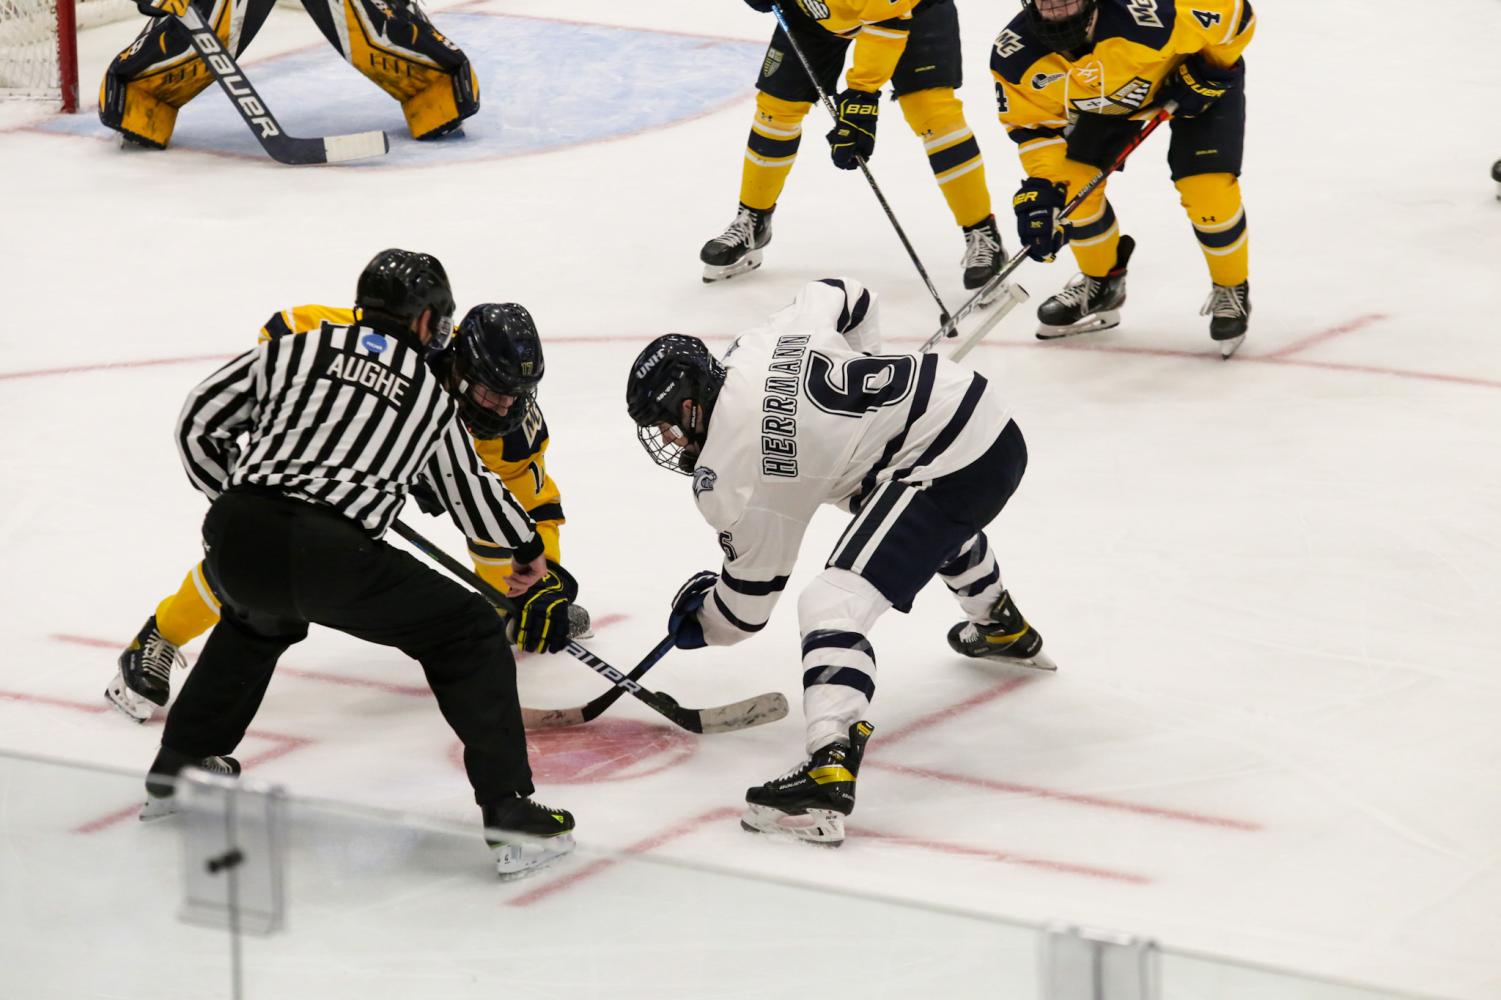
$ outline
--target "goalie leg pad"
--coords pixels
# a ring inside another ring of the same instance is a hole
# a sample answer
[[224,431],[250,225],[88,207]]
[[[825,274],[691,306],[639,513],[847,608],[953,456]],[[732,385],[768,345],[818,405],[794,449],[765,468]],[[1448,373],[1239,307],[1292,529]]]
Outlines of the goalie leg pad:
[[422,10],[405,0],[302,0],[305,8],[327,40],[349,63],[401,104],[413,138],[432,139],[451,133],[479,109],[479,83],[463,52],[434,27]]
[[[168,147],[180,108],[213,83],[214,79],[192,45],[187,31],[173,17],[152,18],[128,48],[111,60],[100,86],[99,111],[101,122],[136,144],[159,150]],[[224,3],[215,10],[214,0],[201,0],[194,5],[228,50],[240,54],[255,36],[274,5],[274,0],[242,0]]]

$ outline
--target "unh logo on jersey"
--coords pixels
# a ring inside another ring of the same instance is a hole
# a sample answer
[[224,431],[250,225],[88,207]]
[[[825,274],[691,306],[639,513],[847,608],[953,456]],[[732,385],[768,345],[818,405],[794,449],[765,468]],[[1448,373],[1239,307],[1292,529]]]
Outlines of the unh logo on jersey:
[[717,480],[717,475],[711,468],[704,466],[694,468],[693,477],[693,491],[696,500],[704,492],[712,491],[715,487]]

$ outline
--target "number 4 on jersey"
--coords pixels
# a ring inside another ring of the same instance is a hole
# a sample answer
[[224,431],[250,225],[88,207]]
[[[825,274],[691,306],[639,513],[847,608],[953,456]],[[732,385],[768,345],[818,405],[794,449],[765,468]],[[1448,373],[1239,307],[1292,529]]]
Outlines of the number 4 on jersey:
[[1217,12],[1206,11],[1193,9],[1192,14],[1206,30],[1222,22],[1222,15]]

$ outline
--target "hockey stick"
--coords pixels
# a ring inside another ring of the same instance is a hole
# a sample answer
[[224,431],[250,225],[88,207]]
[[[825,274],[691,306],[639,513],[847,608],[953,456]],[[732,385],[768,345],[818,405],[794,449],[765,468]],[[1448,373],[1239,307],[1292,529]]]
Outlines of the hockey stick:
[[239,115],[271,158],[281,163],[295,165],[339,162],[386,154],[389,149],[389,139],[382,130],[317,138],[301,138],[288,135],[213,30],[208,27],[199,11],[189,4],[182,13],[170,13],[189,33],[193,45]]
[[[1130,140],[1109,165],[1098,173],[1075,194],[1059,213],[1057,222],[1067,218],[1113,173],[1121,168],[1130,154],[1144,142],[1158,126],[1168,119],[1175,105],[1171,102],[1153,116],[1139,132]],[[989,296],[994,296],[1004,282],[1028,257],[1028,251],[1024,248],[1016,253],[996,275],[956,310],[950,323],[944,325],[923,344],[921,351],[927,352],[946,336],[953,336],[959,322]],[[983,328],[987,330],[995,324],[988,324]],[[971,335],[972,342],[979,339]]]
[[[930,294],[940,309],[940,320],[946,328],[952,326],[954,322],[909,239],[894,214],[869,168],[864,157],[856,153],[855,160]],[[783,11],[780,3],[773,3],[771,9],[797,58],[802,65],[822,104],[837,125],[839,121],[838,111],[827,93],[823,88],[796,39]]]
[[[787,699],[781,693],[771,692],[727,705],[698,709],[681,706],[670,695],[646,689],[575,641],[569,641],[564,651],[682,728],[695,733],[712,734],[737,730],[776,721],[788,713]],[[514,616],[518,613],[517,605],[511,598],[491,585],[446,552],[400,521],[393,523],[392,530],[480,594],[498,608]],[[542,727],[567,725],[585,721],[580,710],[580,717],[574,720],[568,710],[559,710],[562,714],[555,717],[545,711],[536,719]],[[635,669],[643,673],[650,663],[645,661]]]
[[[613,686],[603,694],[580,706],[561,709],[534,709],[523,707],[523,719],[526,729],[543,729],[579,725],[594,720],[628,691],[624,686]],[[675,646],[673,640],[669,636],[645,656],[625,679],[636,682],[668,652]]]

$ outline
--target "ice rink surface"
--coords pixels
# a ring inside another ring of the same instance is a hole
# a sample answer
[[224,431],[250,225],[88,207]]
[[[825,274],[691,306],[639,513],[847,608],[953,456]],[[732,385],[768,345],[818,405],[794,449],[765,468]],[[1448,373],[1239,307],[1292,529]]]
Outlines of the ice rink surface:
[[[802,755],[800,717],[730,736],[686,739],[628,700],[594,725],[534,739],[540,799],[575,811],[581,842],[1031,920],[1058,918],[1147,934],[1171,945],[1417,992],[1474,1000],[1501,996],[1501,682],[1501,358],[1496,317],[1501,209],[1487,175],[1501,142],[1488,124],[1501,93],[1492,64],[1501,10],[1487,0],[1450,0],[1438,31],[1408,3],[1264,0],[1248,61],[1250,118],[1244,188],[1252,238],[1254,322],[1239,356],[1222,364],[1197,313],[1209,281],[1164,166],[1166,137],[1151,139],[1109,188],[1124,230],[1138,238],[1123,326],[1091,339],[1040,345],[1028,307],[1016,310],[968,360],[1013,393],[1032,459],[1021,489],[990,531],[1007,583],[1062,669],[1044,677],[962,662],[942,641],[956,608],[938,586],[873,631],[880,668],[874,735],[848,843],[837,854],[754,840],[732,819],[745,787],[782,773]],[[390,162],[353,168],[287,169],[251,154],[211,89],[183,113],[179,147],[163,154],[118,150],[84,114],[66,123],[3,110],[0,281],[7,301],[0,374],[1,561],[0,748],[131,769],[150,763],[161,720],[137,728],[102,703],[116,653],[197,558],[203,502],[180,473],[172,423],[188,387],[252,341],[271,311],[302,302],[348,303],[359,267],[391,244],[434,251],[448,267],[460,305],[513,298],[532,309],[548,350],[549,466],[565,493],[564,555],[601,627],[592,647],[628,666],[660,637],[670,596],[689,572],[719,563],[714,533],[698,520],[687,481],[650,465],[623,410],[626,364],[650,336],[680,330],[723,343],[821,275],[852,274],[880,292],[888,345],[913,349],[936,326],[935,311],[861,179],[829,166],[815,110],[761,271],[719,287],[700,284],[696,249],[732,217],[759,51],[772,23],[736,3],[495,2],[464,5],[451,34],[562,45],[556,62],[517,52],[532,69],[509,87],[488,79],[472,138],[421,148],[397,141]],[[469,822],[477,818],[449,733],[408,660],[318,629],[287,656],[241,755],[254,775],[307,795]],[[300,11],[279,9],[245,61],[292,132],[400,127],[399,111],[339,65]],[[690,705],[800,689],[794,597],[761,635],[733,649],[671,654],[648,679]],[[895,105],[884,105],[874,170],[950,305],[958,303],[960,238]],[[1017,159],[993,118],[986,46],[1015,7],[960,0],[967,50],[966,103],[1006,238]],[[528,658],[520,666],[524,704],[575,706],[603,688],[573,660]],[[489,885],[499,902],[558,883],[530,906],[534,919],[609,882],[563,864],[523,887]],[[790,593],[818,571],[844,520],[832,510],[815,519]],[[88,96],[130,24],[85,36],[82,89]],[[59,830],[81,852],[133,850],[128,829]],[[1018,272],[1037,303],[1064,283],[1067,260]],[[465,901],[486,876],[482,851],[439,880]],[[343,73],[351,109],[281,75]],[[104,794],[65,805],[79,825],[130,804]],[[413,513],[417,525],[459,551],[452,527]],[[834,910],[809,933],[838,935]]]

